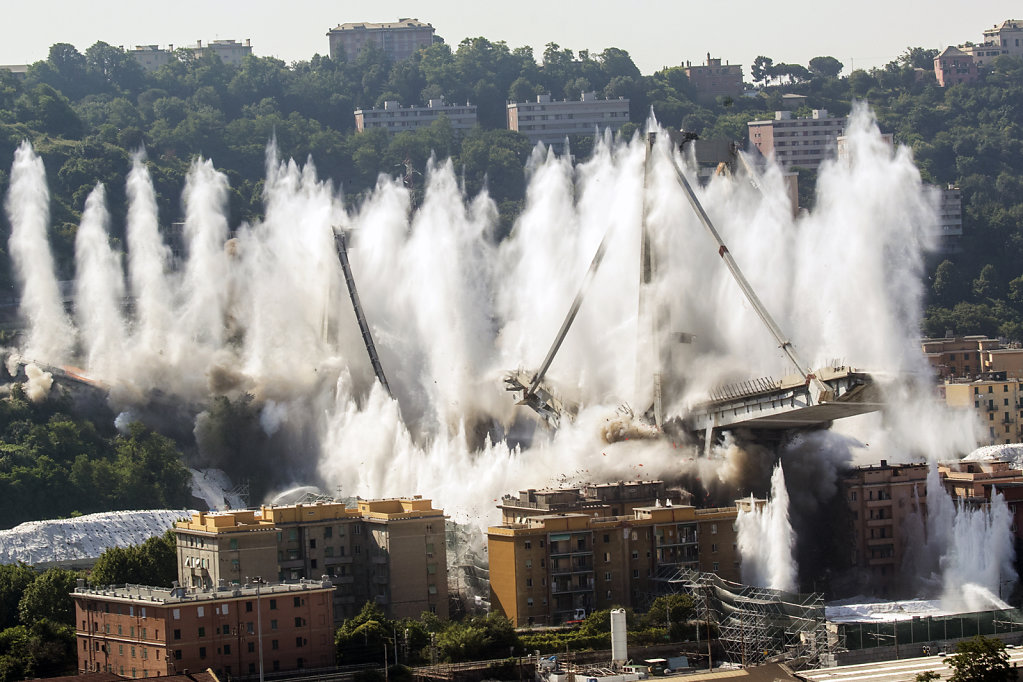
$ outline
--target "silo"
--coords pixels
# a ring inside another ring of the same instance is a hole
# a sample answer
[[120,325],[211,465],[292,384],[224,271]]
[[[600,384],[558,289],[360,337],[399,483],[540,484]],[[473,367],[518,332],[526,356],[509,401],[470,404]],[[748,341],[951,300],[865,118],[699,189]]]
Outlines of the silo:
[[627,638],[626,613],[624,609],[615,609],[610,612],[611,628],[612,663],[616,666],[621,666],[627,663],[628,659],[627,650]]

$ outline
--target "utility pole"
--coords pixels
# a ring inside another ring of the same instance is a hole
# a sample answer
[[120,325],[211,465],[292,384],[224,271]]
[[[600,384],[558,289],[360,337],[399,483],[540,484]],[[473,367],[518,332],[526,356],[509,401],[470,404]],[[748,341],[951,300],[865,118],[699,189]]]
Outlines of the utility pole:
[[259,654],[258,656],[259,662],[259,682],[264,682],[263,640],[262,639],[261,614],[260,587],[262,581],[260,577],[255,577],[256,587],[257,615],[257,634]]

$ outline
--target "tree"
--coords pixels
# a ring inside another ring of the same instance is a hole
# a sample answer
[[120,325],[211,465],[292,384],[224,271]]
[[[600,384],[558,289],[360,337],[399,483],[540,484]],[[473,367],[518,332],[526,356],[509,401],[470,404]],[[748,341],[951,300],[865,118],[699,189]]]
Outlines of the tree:
[[828,78],[834,78],[838,76],[844,66],[842,62],[831,56],[820,56],[811,59],[808,64],[809,70],[813,75]]
[[57,623],[74,624],[74,606],[71,594],[75,589],[78,576],[75,572],[59,568],[51,568],[36,578],[25,590],[18,606],[19,617],[23,624],[30,625],[45,619]]
[[1004,642],[997,639],[978,636],[973,639],[961,642],[957,645],[955,654],[947,658],[946,663],[954,670],[949,682],[1009,682],[1016,679],[1016,672],[1009,664]]
[[915,682],[934,682],[941,679],[941,675],[933,671],[929,670],[920,673],[915,676]]
[[920,68],[930,70],[934,69],[934,60],[940,52],[936,49],[927,49],[920,47],[907,47],[906,51],[898,57],[897,61],[900,65],[912,68]]
[[766,81],[771,75],[771,70],[773,66],[773,59],[762,55],[755,58],[751,66],[751,75],[754,81],[758,83]]
[[0,565],[0,630],[18,625],[18,605],[26,588],[36,579],[37,575],[35,571],[27,565],[21,563]]
[[111,547],[104,551],[97,560],[89,575],[90,581],[93,585],[142,584],[170,587],[176,577],[176,540],[173,530],[169,530],[163,535],[149,538],[140,545],[125,547]]
[[0,682],[14,682],[18,680],[74,674],[77,661],[75,633],[73,626],[42,619],[29,626],[24,625],[8,628],[0,632]]

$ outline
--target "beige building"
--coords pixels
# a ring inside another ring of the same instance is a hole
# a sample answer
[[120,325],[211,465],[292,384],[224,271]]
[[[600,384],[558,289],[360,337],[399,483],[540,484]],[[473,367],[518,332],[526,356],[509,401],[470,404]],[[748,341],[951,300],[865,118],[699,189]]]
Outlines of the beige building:
[[478,122],[476,106],[471,104],[459,105],[446,104],[442,99],[431,99],[426,107],[401,107],[397,101],[386,101],[383,108],[359,109],[354,112],[357,131],[362,132],[369,129],[379,128],[394,133],[428,126],[442,118],[446,118],[450,121],[452,129],[456,135],[463,135],[475,128]]
[[712,58],[708,52],[705,64],[694,66],[687,62],[685,72],[699,99],[704,102],[712,102],[718,97],[739,97],[744,91],[742,67],[738,65],[722,64],[721,58]]
[[657,592],[659,570],[681,567],[716,573],[729,580],[739,581],[740,567],[735,531],[736,507],[713,509],[696,509],[690,506],[635,507],[629,515],[596,517],[581,513],[563,513],[526,516],[522,523],[507,523],[487,529],[492,607],[505,615],[517,626],[560,623],[584,617],[592,611],[617,606],[645,607]]
[[560,150],[568,136],[592,136],[608,129],[614,132],[629,120],[629,100],[620,98],[610,100],[598,99],[594,92],[582,93],[580,101],[553,101],[549,94],[538,95],[536,102],[507,103],[507,121],[509,129],[525,134],[533,144],[542,143]]
[[947,380],[943,387],[945,401],[948,406],[956,408],[972,409],[987,434],[987,444],[1017,443],[1021,441],[1021,424],[1023,420],[1020,380],[1007,378],[1004,372],[987,372],[974,381]]
[[926,504],[926,480],[928,469],[926,464],[889,465],[885,459],[878,465],[860,467],[844,474],[842,482],[852,519],[852,565],[859,570],[865,588],[869,587],[878,596],[893,596],[901,586],[900,575],[906,548],[906,537],[907,518],[916,511],[918,501],[924,508]]
[[1019,57],[1023,55],[1023,20],[1008,19],[984,31],[982,40],[979,44],[960,46],[964,52],[972,57],[977,65],[982,66],[999,56],[1004,55]]
[[382,23],[362,22],[343,23],[327,32],[331,60],[343,59],[353,61],[363,49],[370,45],[378,46],[394,62],[405,60],[415,52],[436,42],[442,42],[431,25],[412,18],[402,18],[395,22]]
[[664,481],[621,481],[615,483],[591,484],[578,488],[550,489],[528,489],[519,492],[518,496],[504,495],[498,507],[502,513],[502,523],[522,523],[527,517],[562,512],[580,513],[595,517],[630,516],[635,508],[665,504],[682,505],[690,502],[691,494],[679,489],[668,489]]
[[832,156],[837,148],[837,139],[844,133],[846,118],[829,116],[826,109],[815,109],[810,117],[794,117],[791,111],[775,111],[775,119],[750,121],[748,127],[750,142],[766,157],[773,157],[784,171],[795,167],[817,169],[823,160]]
[[333,613],[338,622],[356,614],[367,600],[376,601],[392,618],[413,617],[427,610],[445,618],[448,614],[447,564],[443,510],[433,509],[430,500],[416,499],[360,500],[354,509],[339,503],[263,507],[259,510],[194,514],[191,520],[176,523],[179,578],[189,586],[205,587],[245,582],[258,576],[266,580],[292,581],[323,576],[334,584]]
[[165,49],[160,48],[158,45],[138,45],[133,49],[128,51],[128,54],[134,58],[142,67],[146,72],[151,72],[156,70],[175,59],[172,45]]
[[992,369],[985,365],[985,353],[999,349],[998,339],[991,339],[983,335],[969,335],[964,337],[926,338],[921,341],[923,353],[939,378],[969,378]]

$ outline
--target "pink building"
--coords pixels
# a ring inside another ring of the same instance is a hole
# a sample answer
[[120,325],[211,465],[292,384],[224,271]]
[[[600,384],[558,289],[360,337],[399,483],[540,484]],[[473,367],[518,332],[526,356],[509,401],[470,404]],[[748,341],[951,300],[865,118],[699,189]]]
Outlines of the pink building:
[[978,72],[974,58],[956,47],[950,46],[934,60],[935,76],[940,87],[966,82],[974,82],[977,78]]

